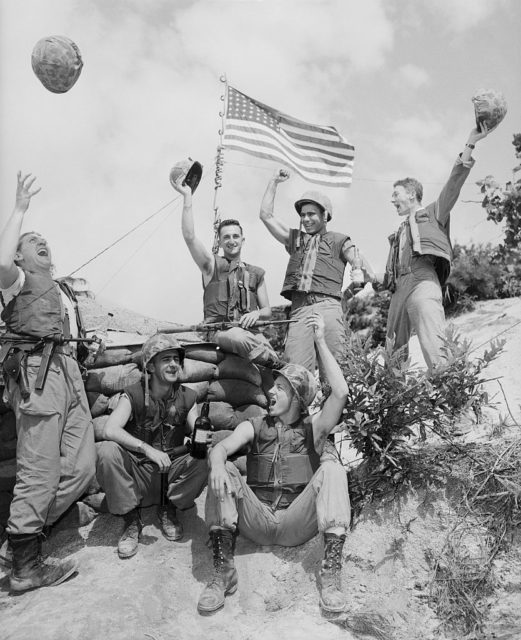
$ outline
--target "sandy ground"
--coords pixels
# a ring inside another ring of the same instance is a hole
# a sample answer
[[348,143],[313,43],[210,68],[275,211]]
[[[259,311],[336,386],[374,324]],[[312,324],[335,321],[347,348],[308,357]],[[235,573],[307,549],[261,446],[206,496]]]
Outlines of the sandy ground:
[[[0,635],[3,640],[105,640],[189,640],[203,638],[222,640],[349,640],[371,636],[356,635],[343,624],[344,616],[336,620],[325,619],[319,610],[315,576],[322,556],[322,541],[318,536],[301,547],[286,549],[278,547],[259,547],[239,536],[236,560],[240,580],[238,592],[227,599],[225,608],[211,617],[198,616],[195,603],[210,574],[211,554],[206,545],[203,493],[194,509],[182,514],[186,537],[179,543],[167,542],[158,530],[153,507],[144,511],[145,526],[138,555],[126,561],[119,560],[115,548],[123,525],[120,519],[103,513],[90,522],[79,527],[79,509],[73,510],[55,529],[43,549],[49,556],[77,559],[81,571],[65,584],[16,596],[9,596],[7,572],[0,570]],[[405,498],[366,508],[348,539],[344,553],[343,585],[349,601],[349,613],[375,611],[385,616],[394,631],[394,640],[431,640],[445,637],[437,632],[439,623],[427,601],[427,587],[430,575],[424,551],[439,548],[453,516],[445,494],[426,490],[409,493]],[[517,434],[521,401],[518,374],[521,364],[521,323],[504,334],[507,341],[503,355],[489,368],[490,377],[501,376],[504,396],[495,380],[489,383],[489,391],[497,396],[498,408],[487,412],[487,423],[473,429],[465,438],[486,439],[497,417],[511,412],[509,433]],[[521,558],[517,555],[497,559],[498,596],[490,603],[490,638],[512,640],[521,639]],[[477,346],[521,320],[521,303],[518,299],[483,303],[473,312],[454,322]],[[412,345],[412,356],[420,361],[418,345]],[[82,518],[90,513],[83,507]]]

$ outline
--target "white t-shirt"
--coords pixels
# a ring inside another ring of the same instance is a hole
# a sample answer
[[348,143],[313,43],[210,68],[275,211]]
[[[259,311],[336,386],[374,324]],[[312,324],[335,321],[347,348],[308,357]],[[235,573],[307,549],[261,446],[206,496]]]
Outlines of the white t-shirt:
[[[63,307],[66,314],[68,316],[70,329],[71,337],[78,337],[78,328],[75,309],[73,303],[57,284],[56,284],[61,296]],[[25,272],[18,266],[18,276],[14,283],[7,289],[0,289],[5,305],[6,305],[21,292],[22,289],[25,282]]]

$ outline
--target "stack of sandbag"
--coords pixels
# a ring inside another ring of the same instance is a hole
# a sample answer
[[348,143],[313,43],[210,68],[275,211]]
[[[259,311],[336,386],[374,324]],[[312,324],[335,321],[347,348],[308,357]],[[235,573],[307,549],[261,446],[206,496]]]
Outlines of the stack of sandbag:
[[[194,342],[183,345],[186,350],[184,367],[181,382],[194,389],[197,394],[197,403],[210,402],[209,417],[216,430],[233,430],[241,421],[266,413],[267,401],[265,390],[270,384],[271,371],[253,365],[248,361],[233,354],[224,352],[213,343]],[[85,385],[90,408],[94,421],[96,439],[102,439],[102,431],[107,418],[118,402],[119,395],[124,388],[140,380],[142,376],[141,365],[141,343],[123,346],[113,347],[109,346],[88,369]]]

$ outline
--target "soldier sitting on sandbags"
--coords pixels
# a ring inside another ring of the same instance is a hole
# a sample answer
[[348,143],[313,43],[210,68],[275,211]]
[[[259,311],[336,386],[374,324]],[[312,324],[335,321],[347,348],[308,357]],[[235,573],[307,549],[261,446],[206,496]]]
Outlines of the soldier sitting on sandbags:
[[111,514],[123,516],[125,523],[124,531],[118,542],[118,554],[120,558],[129,558],[137,554],[139,537],[143,527],[139,508],[159,504],[158,512],[159,524],[163,534],[169,541],[177,541],[183,536],[183,528],[177,517],[176,509],[184,510],[192,507],[207,483],[207,460],[191,457],[184,439],[192,432],[197,415],[196,392],[179,383],[186,351],[172,335],[156,334],[148,339],[143,346],[143,358],[144,380],[133,384],[124,390],[115,409],[109,416],[103,428],[103,441],[97,443],[97,478],[105,494],[106,503]]
[[[319,577],[320,603],[325,611],[340,612],[345,608],[345,598],[340,585],[342,550],[350,520],[350,506],[346,473],[336,452],[327,438],[340,419],[347,395],[347,385],[340,369],[325,342],[323,318],[317,314],[311,314],[305,321],[314,333],[315,344],[332,390],[322,409],[310,417],[308,407],[316,393],[315,379],[309,371],[300,365],[289,364],[274,373],[275,381],[270,393],[269,415],[241,422],[231,435],[214,446],[209,457],[210,470],[206,506],[206,523],[209,527],[213,550],[214,573],[198,601],[198,611],[203,614],[213,613],[224,605],[225,596],[236,592],[238,579],[234,563],[235,540],[239,532],[260,545],[296,546],[308,541],[319,531],[324,534],[325,552]],[[247,462],[247,478],[243,477],[228,458],[244,447],[248,447]]]
[[271,319],[271,313],[263,269],[243,262],[241,252],[245,240],[242,227],[238,221],[230,219],[222,221],[217,228],[219,244],[224,256],[215,255],[208,251],[195,234],[192,206],[192,188],[184,183],[188,167],[179,162],[178,178],[175,171],[176,167],[172,170],[171,179],[174,188],[183,195],[184,201],[182,217],[182,233],[193,259],[201,271],[203,280],[203,289],[204,321],[210,323],[236,321],[241,325],[217,332],[212,338],[225,351],[232,352],[257,364],[276,369],[284,365],[262,333],[254,331],[256,322]]

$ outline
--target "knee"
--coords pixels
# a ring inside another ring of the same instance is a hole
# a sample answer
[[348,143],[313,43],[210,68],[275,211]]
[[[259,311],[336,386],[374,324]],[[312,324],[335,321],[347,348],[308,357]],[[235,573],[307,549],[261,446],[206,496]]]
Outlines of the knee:
[[328,460],[321,462],[321,467],[323,478],[331,481],[337,483],[343,482],[347,482],[347,474],[345,469],[340,460],[328,459]]
[[102,468],[113,465],[121,460],[121,447],[117,443],[110,441],[104,441],[96,443],[96,468]]

